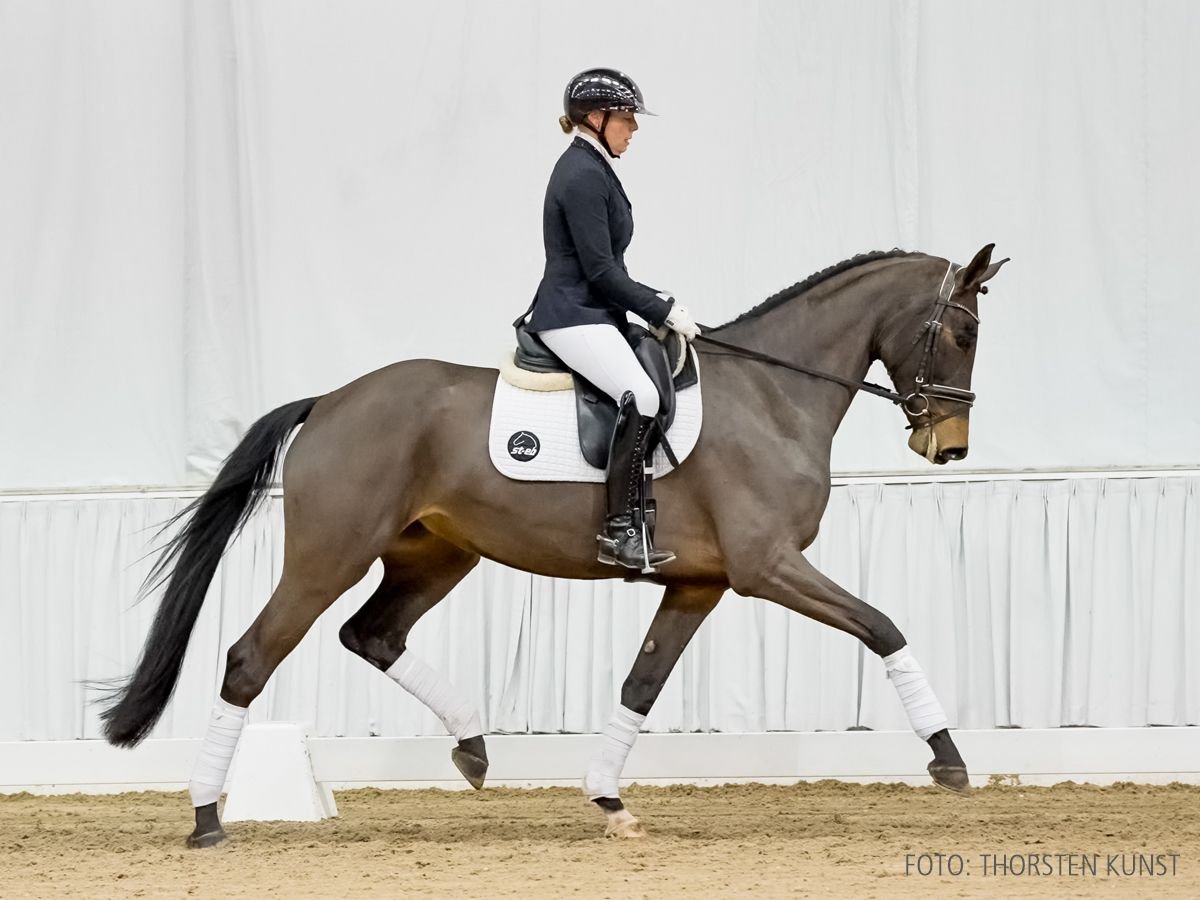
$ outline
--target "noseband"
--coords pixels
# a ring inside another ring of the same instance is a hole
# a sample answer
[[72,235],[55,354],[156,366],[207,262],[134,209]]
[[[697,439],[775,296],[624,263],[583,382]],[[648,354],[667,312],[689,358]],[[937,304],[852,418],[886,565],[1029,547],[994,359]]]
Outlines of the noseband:
[[[930,400],[935,399],[964,404],[970,409],[977,397],[972,391],[925,381],[932,367],[936,351],[937,338],[943,328],[942,317],[947,309],[953,308],[965,313],[978,323],[980,317],[964,306],[951,300],[955,286],[954,274],[961,268],[950,262],[929,316],[912,342],[908,357],[924,338],[924,346],[913,391],[904,395],[867,381],[856,381],[799,364],[791,363],[764,353],[709,337],[702,333],[694,339],[742,357],[796,371],[882,397],[901,407],[910,417],[917,418],[930,415]],[[922,423],[920,427],[930,427],[954,415],[947,414]],[[914,409],[913,403],[921,404],[920,409]],[[700,326],[705,331],[709,326]],[[908,429],[917,427],[909,424]]]
[[[975,392],[933,382],[928,384],[925,379],[931,371],[936,354],[937,340],[943,327],[942,317],[947,309],[953,308],[965,313],[979,324],[979,317],[965,306],[951,300],[955,286],[954,274],[961,268],[950,262],[929,316],[911,344],[909,354],[924,339],[924,344],[913,391],[904,397],[900,404],[907,414],[915,418],[930,414],[930,399],[935,399],[964,404],[969,408],[973,406],[976,396]],[[951,416],[947,415],[925,424],[931,425]]]

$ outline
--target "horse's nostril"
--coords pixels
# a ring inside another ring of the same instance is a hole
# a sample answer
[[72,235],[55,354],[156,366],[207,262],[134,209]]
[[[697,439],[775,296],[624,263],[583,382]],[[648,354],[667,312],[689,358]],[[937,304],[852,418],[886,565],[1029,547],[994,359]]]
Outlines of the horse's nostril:
[[937,452],[937,462],[944,463],[950,461],[956,461],[964,459],[967,454],[967,448],[947,448]]

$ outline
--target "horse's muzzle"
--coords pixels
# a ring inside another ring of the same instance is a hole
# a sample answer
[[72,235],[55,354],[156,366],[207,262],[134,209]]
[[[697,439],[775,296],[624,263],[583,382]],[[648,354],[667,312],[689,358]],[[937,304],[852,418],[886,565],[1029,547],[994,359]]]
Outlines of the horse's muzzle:
[[967,416],[953,416],[929,426],[915,428],[908,442],[910,449],[930,462],[939,465],[963,459],[967,456],[969,423]]

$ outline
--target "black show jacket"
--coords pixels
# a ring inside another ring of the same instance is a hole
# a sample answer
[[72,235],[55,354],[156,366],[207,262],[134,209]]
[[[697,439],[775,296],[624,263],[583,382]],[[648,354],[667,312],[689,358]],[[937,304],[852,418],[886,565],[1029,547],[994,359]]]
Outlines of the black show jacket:
[[654,326],[662,325],[672,305],[658,297],[655,289],[630,279],[622,257],[633,235],[632,207],[615,173],[597,150],[579,136],[564,151],[553,170],[544,200],[543,229],[546,258],[544,275],[536,293],[528,330],[534,332],[585,324],[612,324],[622,328],[625,322],[625,311],[632,311]]

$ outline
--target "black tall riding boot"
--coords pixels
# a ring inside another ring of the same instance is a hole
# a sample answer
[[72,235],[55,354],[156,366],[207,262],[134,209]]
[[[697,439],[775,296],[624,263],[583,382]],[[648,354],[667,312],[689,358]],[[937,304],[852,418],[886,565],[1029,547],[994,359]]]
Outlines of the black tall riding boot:
[[622,398],[610,446],[607,476],[607,515],[603,534],[596,536],[599,543],[598,561],[605,563],[624,566],[649,573],[676,557],[671,551],[655,550],[652,544],[652,526],[647,523],[645,513],[646,485],[649,475],[643,471],[646,453],[655,423],[654,418],[639,416],[632,392],[627,392]]

